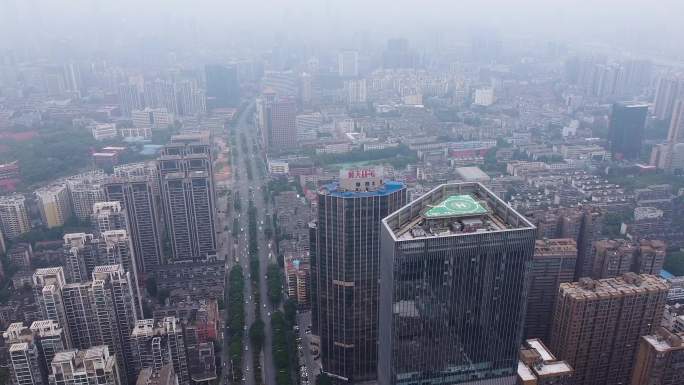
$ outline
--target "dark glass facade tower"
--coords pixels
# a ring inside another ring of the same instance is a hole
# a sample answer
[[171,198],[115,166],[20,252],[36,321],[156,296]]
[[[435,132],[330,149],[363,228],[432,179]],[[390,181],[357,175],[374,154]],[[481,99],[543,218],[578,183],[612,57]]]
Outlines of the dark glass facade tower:
[[236,66],[214,65],[205,65],[207,103],[209,108],[234,107],[239,104],[240,96],[239,82]]
[[323,188],[318,194],[318,221],[316,227],[312,228],[311,263],[312,323],[314,333],[320,337],[321,358],[324,371],[340,382],[356,383],[375,379],[377,364],[378,286],[380,245],[379,228],[381,219],[406,203],[406,188],[401,182],[383,182],[381,177],[371,170],[359,171],[347,171],[339,183],[334,183]]
[[632,160],[639,159],[644,136],[646,117],[648,113],[648,105],[644,104],[622,103],[615,103],[613,106],[610,119],[609,134],[610,148],[614,159],[627,159]]
[[478,182],[441,185],[382,220],[381,232],[378,385],[484,384],[501,385],[515,384],[519,350],[522,340],[529,272],[535,244],[535,227]]

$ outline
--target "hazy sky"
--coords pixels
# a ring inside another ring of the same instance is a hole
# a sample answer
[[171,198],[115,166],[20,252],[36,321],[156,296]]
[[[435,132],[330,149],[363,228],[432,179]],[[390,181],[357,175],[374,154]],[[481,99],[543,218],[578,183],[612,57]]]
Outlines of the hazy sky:
[[111,43],[135,45],[136,40],[153,38],[164,40],[170,45],[204,44],[208,46],[270,40],[274,38],[322,42],[339,41],[361,34],[377,42],[392,36],[404,36],[415,42],[437,33],[455,39],[464,36],[458,32],[477,30],[497,30],[504,39],[508,36],[531,36],[543,39],[558,39],[573,42],[603,42],[652,51],[675,51],[682,48],[684,1],[674,0],[477,0],[244,0],[0,0],[0,45],[36,44],[63,39],[80,48],[104,48]]

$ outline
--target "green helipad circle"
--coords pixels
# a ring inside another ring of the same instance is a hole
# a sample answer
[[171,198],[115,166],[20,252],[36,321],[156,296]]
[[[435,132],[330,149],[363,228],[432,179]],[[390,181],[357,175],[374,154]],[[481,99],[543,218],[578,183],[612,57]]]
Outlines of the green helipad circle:
[[479,209],[481,207],[476,203],[471,200],[463,199],[453,199],[455,200],[450,200],[443,203],[444,207],[445,205],[447,209],[457,212],[461,211],[468,212]]
[[486,213],[487,211],[483,206],[470,195],[453,195],[448,197],[438,204],[432,207],[424,213],[427,218],[433,217],[451,216],[468,215],[473,215]]

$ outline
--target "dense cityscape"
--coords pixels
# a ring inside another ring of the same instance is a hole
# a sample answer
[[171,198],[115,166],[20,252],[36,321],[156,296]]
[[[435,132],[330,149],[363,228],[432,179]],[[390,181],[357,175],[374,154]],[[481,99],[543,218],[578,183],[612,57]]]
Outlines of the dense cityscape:
[[[94,11],[106,32],[59,38],[40,31],[0,46],[0,385],[684,385],[684,60],[667,39],[645,50],[645,41],[620,44],[546,37],[481,28],[429,40],[425,34],[333,34],[321,19],[308,26],[327,30],[326,40],[293,35],[220,38],[215,34],[202,41],[202,19],[166,19],[167,40],[141,32],[128,46],[121,41],[137,19],[122,19],[122,31],[113,32],[105,9]],[[3,29],[20,28],[22,19],[5,14]],[[31,7],[15,1],[11,11],[25,16]],[[338,20],[327,2],[326,18]],[[45,7],[39,17],[53,26]]]

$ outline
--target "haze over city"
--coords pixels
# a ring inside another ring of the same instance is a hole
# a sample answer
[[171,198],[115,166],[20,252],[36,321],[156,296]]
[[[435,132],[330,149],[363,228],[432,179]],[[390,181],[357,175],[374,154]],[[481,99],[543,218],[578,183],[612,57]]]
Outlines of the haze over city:
[[684,385],[684,30],[682,1],[588,0],[345,0],[194,0],[2,0],[0,8],[0,385]]

